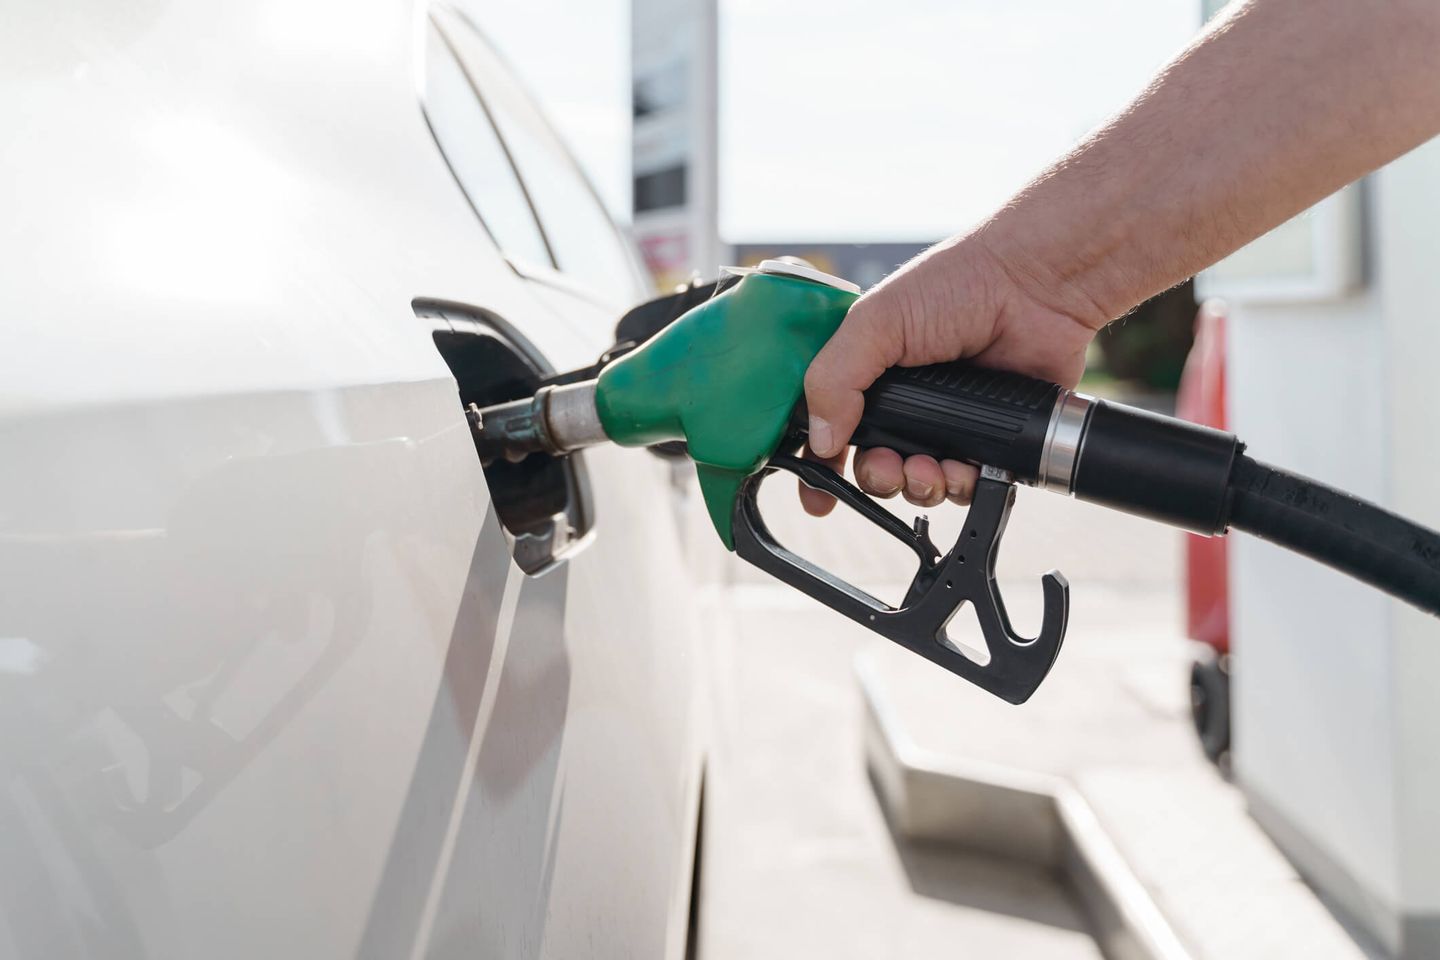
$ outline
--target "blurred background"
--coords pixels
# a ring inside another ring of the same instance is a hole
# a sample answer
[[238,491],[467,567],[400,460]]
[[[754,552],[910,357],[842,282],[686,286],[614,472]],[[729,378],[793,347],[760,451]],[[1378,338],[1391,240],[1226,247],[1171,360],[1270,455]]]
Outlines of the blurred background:
[[[477,16],[557,125],[617,221],[632,226],[659,285],[674,284],[707,263],[754,264],[771,255],[795,255],[867,287],[931,244],[977,223],[1051,161],[1125,103],[1195,32],[1203,16],[1196,0],[1075,4],[1052,0],[1016,5],[928,2],[879,15],[870,3],[797,2],[778,7],[753,0],[697,5],[637,0],[634,43],[630,0],[486,3]],[[1100,339],[1092,379],[1119,378],[1161,393],[1174,391],[1191,337],[1194,295],[1188,287],[1169,298],[1160,323],[1119,324]],[[672,186],[683,154],[690,212],[705,219],[699,227],[667,217],[666,177]],[[632,51],[639,68],[632,106]],[[663,109],[647,112],[647,96],[670,109]]]
[[[1249,539],[1205,543],[1023,490],[1000,572],[1020,629],[1033,629],[1040,571],[1056,565],[1069,575],[1075,600],[1070,641],[1045,689],[1019,710],[986,699],[696,546],[696,563],[724,597],[714,616],[721,749],[703,873],[702,952],[712,956],[901,956],[965,949],[974,956],[1440,956],[1440,709],[1428,687],[1440,664],[1435,623],[1331,572]],[[466,5],[546,108],[616,218],[629,229],[659,288],[786,253],[869,287],[929,244],[972,226],[1140,89],[1220,5],[1200,0],[863,3],[853,0],[494,0]],[[1440,221],[1440,152],[1431,144],[1344,190],[1199,277],[1116,322],[1096,341],[1085,388],[1232,429],[1266,457],[1439,527],[1440,426],[1430,383],[1440,344],[1433,224]],[[877,590],[902,587],[849,520],[810,522],[773,490],[772,526],[801,552]]]

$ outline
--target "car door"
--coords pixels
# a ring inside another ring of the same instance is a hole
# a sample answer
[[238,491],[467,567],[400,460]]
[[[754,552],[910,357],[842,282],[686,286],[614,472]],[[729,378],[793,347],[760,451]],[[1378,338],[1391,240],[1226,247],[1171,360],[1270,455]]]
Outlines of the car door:
[[[512,622],[498,633],[491,659],[502,667],[491,699],[477,701],[484,726],[472,747],[418,932],[424,956],[535,956],[586,956],[599,929],[619,934],[603,953],[622,947],[626,956],[674,956],[684,943],[688,870],[698,794],[698,743],[694,729],[694,641],[673,514],[658,505],[667,494],[669,467],[645,454],[601,449],[561,459],[531,458],[519,465],[493,463],[486,471],[493,504],[517,556],[497,609]],[[455,302],[422,302],[465,400],[482,404],[522,396],[553,370],[588,365],[609,343],[618,313],[641,292],[631,257],[574,163],[473,25],[440,6],[426,28],[426,117],[465,195],[548,322],[506,318]],[[432,831],[423,756],[407,809],[421,810],[414,829]],[[416,889],[402,868],[381,889]],[[436,736],[452,738],[452,718],[440,716]],[[395,846],[400,866],[409,865],[411,843]]]
[[[97,0],[18,14],[0,37],[0,115],[11,135],[0,155],[0,177],[18,186],[0,248],[9,279],[0,291],[0,583],[0,956],[113,957],[673,955],[681,941],[698,768],[692,725],[684,579],[665,516],[653,514],[667,471],[642,452],[598,451],[577,459],[562,483],[494,492],[477,460],[443,345],[486,340],[472,387],[591,359],[604,344],[604,326],[558,304],[514,266],[446,168],[416,94],[415,8],[382,0],[269,0],[222,6],[193,2],[119,8]],[[554,495],[575,537],[509,530],[498,505],[544,501]]]

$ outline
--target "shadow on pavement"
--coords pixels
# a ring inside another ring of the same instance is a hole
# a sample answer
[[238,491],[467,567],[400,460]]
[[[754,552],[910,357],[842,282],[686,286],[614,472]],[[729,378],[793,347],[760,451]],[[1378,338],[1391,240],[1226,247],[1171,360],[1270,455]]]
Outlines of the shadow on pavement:
[[867,771],[871,797],[884,823],[911,890],[918,896],[1078,933],[1091,934],[1078,905],[1064,889],[1062,880],[1045,867],[967,850],[962,847],[939,843],[920,843],[906,839],[897,833],[888,811],[879,801],[873,776]]
[[1044,868],[939,845],[910,843],[896,838],[896,848],[912,890],[921,896],[1075,932],[1090,933],[1073,904],[1057,887],[1060,881]]

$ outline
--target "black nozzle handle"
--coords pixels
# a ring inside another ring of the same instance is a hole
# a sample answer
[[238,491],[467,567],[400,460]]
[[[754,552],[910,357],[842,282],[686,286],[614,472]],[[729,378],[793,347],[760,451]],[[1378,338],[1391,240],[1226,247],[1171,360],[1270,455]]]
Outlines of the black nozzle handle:
[[881,376],[865,394],[864,414],[852,442],[861,447],[889,447],[906,456],[926,453],[939,459],[957,459],[1010,471],[1019,482],[1036,483],[1041,480],[1046,441],[1057,408],[1066,392],[1059,385],[1014,373],[990,370],[958,361],[911,368],[893,367]]
[[1231,434],[1066,390],[1059,385],[1018,374],[984,369],[960,361],[912,368],[891,368],[866,392],[864,414],[851,442],[862,447],[889,447],[907,456],[922,454],[1008,470],[1017,480],[1208,535],[1223,532],[1226,523],[1228,483],[1240,444]]

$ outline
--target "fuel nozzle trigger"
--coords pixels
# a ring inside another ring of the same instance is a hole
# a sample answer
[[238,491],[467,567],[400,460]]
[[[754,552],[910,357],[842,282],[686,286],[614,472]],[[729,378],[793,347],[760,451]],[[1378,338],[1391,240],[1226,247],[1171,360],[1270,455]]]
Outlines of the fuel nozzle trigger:
[[[1038,636],[1030,640],[1016,634],[995,582],[994,565],[1015,495],[1013,479],[1007,471],[983,467],[962,532],[954,546],[942,556],[929,537],[928,519],[920,517],[912,528],[826,466],[785,454],[771,457],[765,469],[747,479],[736,502],[734,528],[735,550],[742,558],[856,622],[1013,704],[1025,703],[1043,681],[1057,657],[1068,622],[1069,588],[1064,576],[1053,570],[1043,575],[1043,620]],[[759,510],[758,489],[765,478],[778,470],[792,473],[811,488],[828,493],[907,546],[919,559],[918,569],[899,607],[891,606],[785,549],[770,533]],[[966,602],[973,606],[989,653],[983,661],[966,653],[946,635],[947,624]]]

